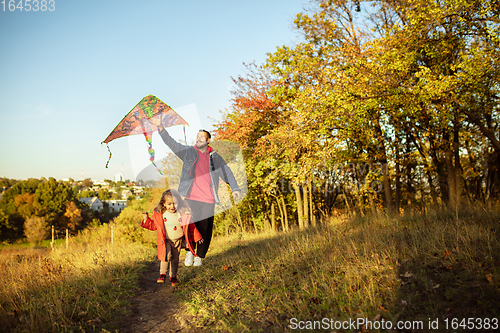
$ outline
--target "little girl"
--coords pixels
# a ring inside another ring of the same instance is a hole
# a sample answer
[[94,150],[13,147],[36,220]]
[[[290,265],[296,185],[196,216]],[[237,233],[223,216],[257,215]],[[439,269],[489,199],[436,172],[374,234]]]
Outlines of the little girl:
[[189,207],[177,191],[170,189],[164,192],[156,208],[151,219],[147,212],[143,212],[143,220],[141,226],[152,231],[157,231],[157,246],[158,258],[160,261],[160,276],[156,283],[165,283],[167,269],[169,272],[171,285],[175,286],[178,282],[176,277],[179,260],[179,256],[183,241],[185,238],[189,250],[194,254],[194,243],[203,243],[203,239],[192,220],[190,213]]

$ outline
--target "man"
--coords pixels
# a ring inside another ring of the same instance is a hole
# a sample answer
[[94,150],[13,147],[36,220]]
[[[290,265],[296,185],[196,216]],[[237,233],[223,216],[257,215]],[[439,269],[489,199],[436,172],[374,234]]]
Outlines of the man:
[[211,136],[208,131],[201,130],[197,133],[196,142],[194,146],[183,145],[177,142],[170,136],[161,123],[161,120],[150,118],[151,123],[158,127],[160,135],[167,146],[183,161],[183,165],[181,175],[178,191],[186,200],[191,208],[193,220],[198,230],[201,234],[204,240],[203,244],[197,244],[196,249],[196,257],[188,250],[185,262],[185,266],[201,266],[202,260],[206,256],[212,236],[214,217],[215,204],[220,202],[218,195],[219,178],[221,178],[230,185],[234,197],[237,202],[241,197],[241,191],[232,172],[222,157],[209,146]]

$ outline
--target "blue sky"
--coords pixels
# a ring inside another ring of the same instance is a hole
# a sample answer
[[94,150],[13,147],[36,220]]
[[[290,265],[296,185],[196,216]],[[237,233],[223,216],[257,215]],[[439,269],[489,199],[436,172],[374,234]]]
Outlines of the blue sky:
[[[20,179],[45,177],[83,179],[111,179],[122,170],[126,179],[134,179],[133,162],[148,157],[143,137],[123,138],[112,141],[109,146],[113,154],[109,168],[104,168],[109,155],[106,146],[101,143],[126,114],[146,95],[153,94],[175,109],[192,125],[188,130],[188,140],[193,139],[200,126],[211,130],[214,122],[221,119],[220,111],[230,106],[232,78],[244,73],[243,62],[264,63],[267,52],[274,52],[277,46],[296,44],[300,37],[293,29],[293,19],[307,4],[309,0],[231,1],[171,0],[131,1],[55,0],[55,11],[12,11],[0,7],[0,177]],[[164,144],[156,133],[153,138],[153,146],[161,157]],[[183,137],[181,128],[173,131],[179,140]]]

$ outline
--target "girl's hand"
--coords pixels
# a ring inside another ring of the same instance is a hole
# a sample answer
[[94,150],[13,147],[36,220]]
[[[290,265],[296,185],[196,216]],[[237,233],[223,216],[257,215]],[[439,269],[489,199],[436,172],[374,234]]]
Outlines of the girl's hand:
[[200,244],[201,244],[205,241],[202,239],[199,241],[197,242]]

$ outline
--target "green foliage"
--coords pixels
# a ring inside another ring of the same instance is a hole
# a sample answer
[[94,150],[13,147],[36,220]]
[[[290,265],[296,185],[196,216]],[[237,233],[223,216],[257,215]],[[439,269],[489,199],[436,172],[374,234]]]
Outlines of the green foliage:
[[142,211],[137,210],[132,207],[127,207],[122,210],[119,216],[114,219],[113,224],[116,237],[119,241],[132,242],[148,243],[151,238],[144,234],[146,233],[150,233],[149,231],[141,227],[142,218]]
[[42,182],[37,188],[35,195],[35,202],[47,209],[47,217],[52,213],[54,217],[52,220],[48,218],[49,223],[55,222],[55,219],[60,216],[63,215],[66,210],[66,203],[70,201],[77,201],[71,188],[66,184],[61,182],[57,182],[54,178],[50,177],[48,181]]
[[89,178],[87,178],[83,180],[82,185],[84,187],[92,187],[93,185],[93,183],[91,179]]
[[3,192],[8,189],[16,183],[17,183],[17,180],[9,179],[4,177],[0,177],[0,191]]
[[101,201],[104,200],[110,200],[112,198],[112,194],[106,189],[101,188],[98,192],[98,196]]
[[[67,212],[67,204],[72,203],[73,211],[80,210],[79,204],[74,192],[68,183],[64,182],[58,182],[53,177],[48,180],[44,179],[30,179],[17,182],[4,193],[0,205],[0,238],[4,240],[15,240],[23,237],[24,224],[27,219],[31,217],[44,217],[47,223],[55,225],[57,227],[66,227],[68,223],[72,222],[86,222],[81,220],[78,221],[69,219],[63,215]],[[83,213],[82,218],[88,216]]]
[[85,190],[78,194],[79,198],[85,198],[98,196],[98,194],[94,191],[89,190]]
[[15,197],[21,194],[35,194],[36,191],[40,183],[40,180],[30,178],[30,179],[22,181],[16,183],[4,193],[2,199],[1,203],[8,203],[13,202]]

